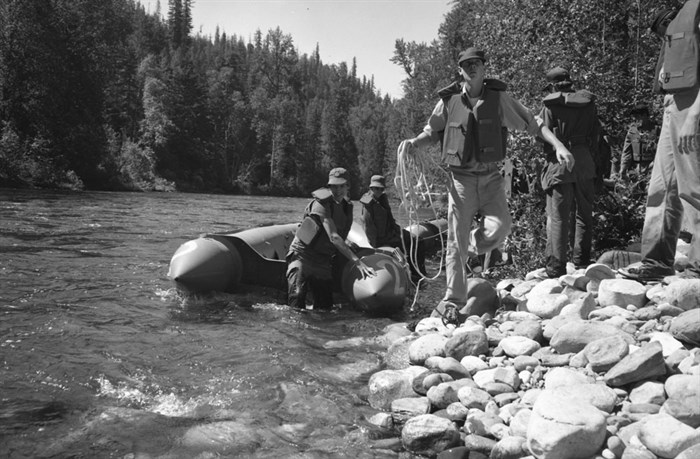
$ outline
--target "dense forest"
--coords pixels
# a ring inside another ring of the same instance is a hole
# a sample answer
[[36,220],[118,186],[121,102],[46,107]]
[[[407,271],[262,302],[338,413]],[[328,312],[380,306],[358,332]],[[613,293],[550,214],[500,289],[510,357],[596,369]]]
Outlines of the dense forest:
[[[649,91],[659,42],[646,31],[651,17],[664,6],[678,6],[681,2],[666,0],[463,0],[454,2],[432,43],[406,42],[397,36],[393,62],[405,70],[404,97],[395,101],[377,92],[371,78],[356,75],[356,63],[323,63],[319,57],[322,36],[315,50],[297,50],[292,37],[279,29],[257,32],[249,44],[233,31],[219,31],[212,37],[192,33],[192,0],[167,0],[161,10],[150,14],[135,0],[2,0],[0,8],[0,186],[66,187],[75,189],[166,190],[304,195],[324,182],[327,169],[342,165],[352,171],[355,198],[372,173],[392,173],[399,140],[417,134],[437,99],[436,92],[455,76],[455,55],[473,43],[485,49],[489,58],[488,73],[507,82],[511,91],[536,112],[541,107],[543,76],[549,67],[560,65],[570,68],[579,86],[597,93],[601,117],[611,135],[623,135],[629,108],[637,101],[647,102],[658,111],[660,100]],[[535,174],[540,148],[528,138],[513,135],[510,149],[523,176]]]
[[7,0],[0,3],[0,126],[0,185],[100,189],[208,191],[279,194],[307,194],[311,188],[323,184],[330,166],[346,165],[356,177],[365,177],[384,168],[383,157],[387,149],[386,118],[392,109],[392,101],[375,93],[372,80],[357,77],[355,63],[323,64],[319,58],[319,48],[300,55],[291,38],[279,29],[256,33],[251,44],[241,38],[218,31],[214,37],[192,36],[191,0],[168,0],[166,13],[146,14],[142,5],[131,0]]

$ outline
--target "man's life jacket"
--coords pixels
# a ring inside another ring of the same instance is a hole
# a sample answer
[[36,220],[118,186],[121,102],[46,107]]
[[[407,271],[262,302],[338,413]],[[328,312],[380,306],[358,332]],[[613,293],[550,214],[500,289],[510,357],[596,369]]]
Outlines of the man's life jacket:
[[472,159],[482,163],[496,162],[504,159],[506,150],[507,129],[502,125],[499,113],[500,99],[500,92],[506,90],[507,85],[499,80],[491,79],[485,79],[483,84],[482,103],[475,108],[471,107],[468,97],[462,91],[461,83],[455,82],[438,92],[446,111],[446,126],[442,136],[442,162],[449,166],[458,167],[464,167]]
[[[307,247],[324,254],[331,255],[335,252],[335,248],[323,227],[322,221],[318,215],[311,213],[314,202],[319,202],[327,211],[331,219],[333,219],[333,197],[329,188],[321,188],[311,193],[314,199],[310,201],[305,210],[302,222],[296,233],[296,238],[300,241]],[[345,240],[352,226],[353,208],[352,203],[346,199],[343,199],[342,204],[343,212],[345,215],[345,224],[341,226],[335,221],[339,235]]]
[[400,230],[394,218],[389,204],[387,195],[383,194],[375,200],[371,191],[364,194],[359,202],[364,206],[363,211],[370,214],[375,228],[367,228],[365,219],[362,220],[365,232],[368,237],[370,243],[373,247],[377,247],[385,245],[390,245],[389,242],[400,236]]
[[661,84],[661,89],[668,93],[674,93],[700,87],[698,76],[700,61],[700,46],[698,30],[697,31],[700,14],[700,0],[688,0],[673,20],[669,23],[663,40],[662,51],[659,58],[662,63],[662,67],[657,65],[657,69],[661,67],[661,72],[657,76]]
[[[555,92],[546,96],[543,101],[545,107],[549,109],[556,122],[551,130],[560,141],[568,148],[580,145],[588,146],[592,150],[597,150],[598,135],[600,131],[595,104],[595,95],[586,90],[579,90],[575,92]],[[554,153],[553,149],[549,144],[545,144],[546,151]]]
[[568,171],[564,165],[559,164],[554,148],[547,143],[543,144],[546,155],[546,160],[549,164],[542,177],[542,185],[545,190],[559,183],[565,183],[582,179],[587,179],[604,175],[604,158],[599,157],[600,125],[595,104],[595,95],[586,90],[579,90],[575,92],[555,92],[546,96],[543,101],[545,107],[542,113],[545,123],[559,140],[571,151],[575,159],[575,167],[573,171]]

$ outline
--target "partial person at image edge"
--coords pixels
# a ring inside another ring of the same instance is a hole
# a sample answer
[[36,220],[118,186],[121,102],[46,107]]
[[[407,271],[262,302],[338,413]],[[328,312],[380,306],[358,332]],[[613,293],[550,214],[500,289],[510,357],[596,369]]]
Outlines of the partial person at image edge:
[[641,256],[641,264],[618,270],[623,276],[643,282],[659,281],[668,276],[675,275],[675,254],[684,218],[695,231],[692,237],[688,254],[688,264],[681,277],[700,278],[700,239],[696,231],[700,226],[700,11],[700,0],[689,0],[674,17],[673,11],[661,11],[654,19],[650,28],[661,38],[662,44],[655,77],[654,91],[664,94],[664,115],[651,175],[648,187],[645,217],[642,233]]

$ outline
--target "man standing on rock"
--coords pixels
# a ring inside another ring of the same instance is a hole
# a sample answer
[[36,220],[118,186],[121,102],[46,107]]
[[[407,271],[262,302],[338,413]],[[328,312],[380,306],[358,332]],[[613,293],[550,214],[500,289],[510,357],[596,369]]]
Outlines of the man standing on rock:
[[555,67],[546,74],[548,94],[544,99],[544,106],[540,115],[545,125],[552,130],[559,140],[567,146],[574,156],[575,162],[573,169],[568,169],[558,161],[550,144],[544,146],[547,163],[542,179],[542,187],[546,194],[547,232],[547,240],[545,252],[546,260],[545,272],[547,277],[556,278],[565,274],[570,242],[569,231],[574,227],[572,260],[576,268],[584,268],[590,265],[594,224],[593,215],[593,207],[595,196],[595,177],[601,172],[597,166],[600,129],[595,102],[595,96],[587,90],[581,89],[575,92],[569,72],[561,67]]
[[[465,264],[470,256],[487,253],[498,247],[510,232],[511,218],[507,202],[504,179],[500,173],[499,161],[505,160],[507,129],[526,131],[533,135],[538,135],[554,148],[557,160],[568,169],[574,168],[574,157],[547,127],[537,122],[531,112],[505,91],[507,86],[501,81],[485,78],[486,55],[481,49],[470,48],[460,53],[457,61],[462,82],[456,82],[439,92],[440,97],[422,132],[414,138],[403,141],[399,149],[406,154],[409,161],[424,147],[442,140],[442,163],[448,167],[451,180],[448,205],[448,234],[446,260],[447,286],[445,296],[438,308],[449,306],[464,309],[467,299],[467,286],[465,276]],[[478,227],[471,232],[471,226],[477,212],[482,216]]]
[[657,67],[658,89],[664,95],[664,115],[648,189],[645,219],[642,234],[641,265],[619,270],[622,275],[643,282],[658,281],[667,276],[675,274],[674,264],[677,243],[683,224],[684,211],[690,211],[689,226],[695,230],[688,255],[689,264],[683,276],[694,278],[700,277],[700,239],[697,232],[700,227],[700,31],[700,0],[688,0],[675,18],[662,31],[662,50]]

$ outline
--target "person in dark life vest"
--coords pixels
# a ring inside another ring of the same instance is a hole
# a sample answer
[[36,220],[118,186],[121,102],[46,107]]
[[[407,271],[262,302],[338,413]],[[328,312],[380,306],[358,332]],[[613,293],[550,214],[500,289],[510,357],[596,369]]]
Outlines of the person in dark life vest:
[[658,134],[658,129],[650,119],[648,107],[644,104],[637,104],[630,112],[632,120],[626,134],[621,154],[620,165],[620,177],[628,180],[630,171],[636,170],[637,175],[647,172],[654,159]]
[[546,74],[548,95],[543,99],[544,106],[540,114],[545,126],[549,127],[561,142],[568,147],[575,159],[575,167],[569,169],[560,164],[551,146],[544,144],[547,163],[543,173],[541,183],[546,195],[547,235],[545,272],[547,277],[556,278],[565,274],[570,242],[569,231],[573,231],[572,261],[577,269],[590,265],[594,224],[593,207],[595,196],[599,142],[601,134],[594,95],[585,89],[574,91],[572,80],[568,71],[561,67],[555,67]]
[[[700,275],[700,241],[697,230],[700,226],[700,26],[700,0],[687,0],[675,17],[665,10],[657,14],[650,28],[661,37],[662,44],[656,71],[654,89],[664,95],[664,114],[648,189],[645,218],[642,233],[641,264],[618,270],[623,276],[643,282],[659,281],[667,276],[676,274],[675,259],[677,244],[685,217],[688,226],[694,230],[688,254],[688,264],[680,275],[697,279]],[[674,18],[664,27],[665,23],[669,17]]]
[[385,178],[381,175],[373,175],[370,180],[369,191],[364,194],[360,200],[362,207],[361,219],[362,225],[371,247],[392,247],[402,249],[408,261],[412,277],[416,279],[425,272],[425,247],[408,231],[400,227],[394,218],[385,189]]
[[329,172],[328,186],[312,192],[313,199],[306,208],[302,222],[290,246],[287,259],[288,304],[293,307],[304,309],[306,305],[306,296],[310,289],[313,296],[314,309],[330,309],[333,305],[333,258],[340,254],[354,262],[363,277],[375,275],[374,270],[366,265],[353,251],[345,240],[352,226],[353,214],[353,205],[347,196],[348,188],[347,171],[343,168],[334,168]]
[[[484,51],[476,48],[469,48],[459,54],[457,62],[462,81],[456,81],[438,93],[440,97],[422,132],[415,138],[404,140],[400,147],[410,161],[415,155],[422,154],[424,147],[442,141],[442,163],[448,167],[450,176],[448,200],[448,233],[446,255],[446,292],[438,308],[451,307],[464,308],[467,300],[467,289],[465,264],[469,258],[489,252],[498,247],[509,233],[512,223],[507,201],[504,179],[500,172],[500,163],[506,156],[507,129],[525,131],[542,138],[554,147],[558,161],[570,170],[574,165],[574,157],[547,127],[538,122],[530,111],[505,91],[507,87],[505,83],[498,80],[485,78],[487,60]],[[477,212],[482,217],[474,230],[470,228]]]

